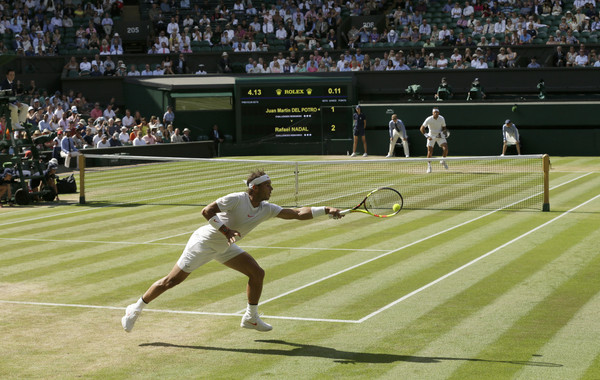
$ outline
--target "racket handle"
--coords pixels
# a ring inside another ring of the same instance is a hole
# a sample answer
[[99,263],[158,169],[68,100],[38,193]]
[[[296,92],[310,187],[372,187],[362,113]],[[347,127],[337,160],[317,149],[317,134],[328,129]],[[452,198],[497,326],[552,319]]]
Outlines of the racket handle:
[[[352,209],[348,209],[340,211],[340,215],[344,215],[350,212],[351,210]],[[329,218],[333,219],[335,217],[332,214],[328,214]]]

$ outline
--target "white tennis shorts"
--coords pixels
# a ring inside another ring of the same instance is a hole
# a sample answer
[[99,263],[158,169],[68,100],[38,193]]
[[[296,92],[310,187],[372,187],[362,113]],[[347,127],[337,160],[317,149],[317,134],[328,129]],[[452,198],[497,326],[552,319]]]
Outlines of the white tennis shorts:
[[427,143],[426,146],[429,147],[434,147],[436,143],[437,143],[441,148],[442,144],[447,144],[447,142],[446,138],[442,137],[435,137],[437,138],[427,139]]
[[223,238],[223,242],[216,243],[206,239],[197,239],[193,234],[187,244],[182,254],[177,262],[178,267],[185,272],[190,273],[201,266],[212,260],[215,260],[221,263],[224,263],[244,252],[240,247],[235,244],[228,246],[224,236]]

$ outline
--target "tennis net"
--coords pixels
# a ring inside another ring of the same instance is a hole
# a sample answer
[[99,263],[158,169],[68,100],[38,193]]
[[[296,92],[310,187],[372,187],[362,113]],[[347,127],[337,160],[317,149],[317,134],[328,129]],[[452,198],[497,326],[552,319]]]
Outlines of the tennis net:
[[[227,193],[247,190],[243,182],[253,170],[260,169],[268,173],[272,179],[274,189],[270,201],[285,207],[325,205],[347,209],[358,204],[369,191],[384,186],[397,189],[404,196],[404,207],[408,209],[448,209],[465,210],[509,208],[514,209],[548,209],[548,174],[549,160],[547,155],[537,155],[446,158],[447,170],[438,159],[413,158],[407,159],[368,159],[312,161],[279,161],[232,159],[209,159],[115,155],[85,155],[85,168],[81,171],[80,186],[82,202],[118,204],[206,205]],[[432,167],[432,173],[426,173],[428,162]]]

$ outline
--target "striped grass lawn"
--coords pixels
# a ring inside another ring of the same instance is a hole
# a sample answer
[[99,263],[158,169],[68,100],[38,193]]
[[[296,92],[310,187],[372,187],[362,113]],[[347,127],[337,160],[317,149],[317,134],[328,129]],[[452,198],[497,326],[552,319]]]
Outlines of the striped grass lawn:
[[[199,207],[175,205],[76,205],[77,196],[64,197],[60,205],[0,209],[0,377],[4,379],[48,378],[147,379],[187,378],[204,379],[333,379],[342,378],[427,379],[600,379],[600,248],[600,158],[552,158],[550,212],[526,210],[490,210],[476,211],[409,209],[388,220],[353,214],[339,221],[323,218],[306,222],[273,220],[264,223],[239,243],[265,268],[267,275],[260,309],[274,330],[265,334],[238,327],[245,304],[245,277],[213,261],[197,270],[184,283],[160,297],[145,310],[132,333],[124,333],[119,323],[125,307],[172,268],[192,231],[204,223]],[[154,189],[131,189],[143,194]]]

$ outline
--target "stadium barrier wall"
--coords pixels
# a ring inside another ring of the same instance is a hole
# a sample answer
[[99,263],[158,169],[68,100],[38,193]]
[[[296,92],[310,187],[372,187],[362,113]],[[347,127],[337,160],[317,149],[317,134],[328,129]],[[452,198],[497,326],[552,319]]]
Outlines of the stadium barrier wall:
[[174,143],[146,145],[140,146],[127,146],[104,148],[85,149],[82,154],[94,154],[98,155],[105,154],[117,154],[130,155],[147,156],[170,157],[208,158],[213,157],[213,141],[201,141],[199,142]]

